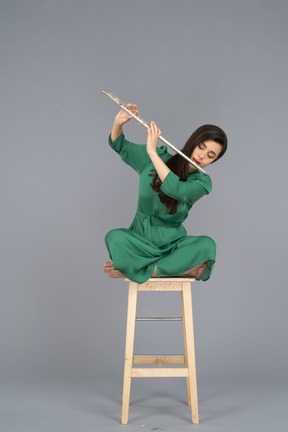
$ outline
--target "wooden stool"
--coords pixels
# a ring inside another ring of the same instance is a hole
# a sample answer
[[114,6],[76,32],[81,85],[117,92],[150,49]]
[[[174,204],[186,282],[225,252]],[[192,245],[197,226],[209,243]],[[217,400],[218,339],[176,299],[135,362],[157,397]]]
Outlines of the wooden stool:
[[[192,423],[199,423],[196,372],[194,337],[191,289],[191,282],[196,280],[193,278],[173,278],[151,278],[143,284],[138,284],[126,279],[129,283],[126,341],[124,376],[121,424],[128,424],[129,405],[131,382],[131,377],[186,377],[187,385],[188,405],[191,405],[192,417]],[[133,354],[134,346],[135,321],[140,320],[145,320],[145,318],[136,318],[137,295],[138,291],[181,291],[182,317],[178,318],[148,318],[147,320],[183,320],[184,356],[137,356]],[[162,368],[162,364],[184,364],[184,367],[166,367]],[[153,364],[158,365],[155,367],[132,367],[136,364]]]

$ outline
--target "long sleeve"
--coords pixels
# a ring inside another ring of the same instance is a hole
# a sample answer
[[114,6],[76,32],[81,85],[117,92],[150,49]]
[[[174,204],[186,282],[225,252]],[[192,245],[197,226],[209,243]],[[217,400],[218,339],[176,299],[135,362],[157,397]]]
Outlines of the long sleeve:
[[139,174],[141,173],[147,164],[151,162],[148,153],[147,155],[146,144],[136,144],[125,139],[123,132],[115,141],[111,142],[111,134],[108,140],[110,147],[119,154],[122,160],[130,166]]
[[[151,163],[151,160],[147,152],[146,144],[136,144],[127,140],[126,139],[123,133],[114,141],[111,141],[111,134],[109,137],[108,142],[111,148],[118,153],[123,161],[130,166],[139,174],[141,174],[147,165]],[[157,152],[161,157],[163,156],[165,160],[170,157],[170,156],[165,145],[160,146],[162,147],[157,147]]]
[[210,193],[212,189],[212,185],[211,178],[207,175],[199,172],[191,173],[188,177],[187,181],[181,181],[177,175],[176,176],[171,170],[162,183],[160,188],[166,195],[179,201],[183,201],[188,203],[192,205],[198,200],[205,195]]

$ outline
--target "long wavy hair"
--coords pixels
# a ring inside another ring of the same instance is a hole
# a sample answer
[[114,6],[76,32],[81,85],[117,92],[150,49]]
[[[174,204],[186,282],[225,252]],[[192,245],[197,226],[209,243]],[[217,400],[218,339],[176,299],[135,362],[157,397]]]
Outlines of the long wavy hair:
[[[221,150],[219,156],[212,163],[221,158],[227,150],[227,137],[224,131],[217,126],[208,124],[198,127],[189,138],[181,151],[186,155],[190,157],[196,147],[205,140],[213,140],[221,145]],[[177,210],[178,201],[164,194],[160,189],[162,183],[155,169],[150,174],[153,178],[151,185],[152,189],[157,192],[160,200],[167,208],[168,214],[174,214]],[[177,153],[169,159],[166,163],[170,170],[179,177],[181,181],[187,181],[188,173],[189,173],[188,168],[189,162]]]

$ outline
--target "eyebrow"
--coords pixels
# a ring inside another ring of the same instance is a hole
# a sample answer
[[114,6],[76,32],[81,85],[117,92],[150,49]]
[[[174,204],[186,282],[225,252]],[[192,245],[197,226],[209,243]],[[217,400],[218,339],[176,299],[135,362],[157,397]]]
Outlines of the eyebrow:
[[[217,157],[216,153],[214,151],[210,150],[208,151],[212,153],[216,156],[214,157]],[[207,149],[207,145],[203,142],[202,143]]]

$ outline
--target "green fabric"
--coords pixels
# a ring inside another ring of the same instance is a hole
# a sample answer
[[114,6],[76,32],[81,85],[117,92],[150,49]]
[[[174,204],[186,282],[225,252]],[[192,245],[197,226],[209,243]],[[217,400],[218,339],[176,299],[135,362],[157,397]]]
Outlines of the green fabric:
[[[198,171],[189,174],[186,182],[180,180],[171,170],[162,183],[161,189],[164,193],[178,201],[178,208],[175,214],[169,214],[165,205],[161,202],[157,193],[150,187],[155,172],[154,167],[146,150],[146,146],[129,142],[122,133],[113,143],[109,136],[109,145],[120,155],[122,160],[135,170],[140,176],[137,212],[129,229],[120,228],[109,231],[105,239],[106,245],[115,269],[121,272],[132,281],[139,283],[143,283],[151,277],[157,265],[157,276],[178,276],[207,260],[207,266],[199,280],[209,280],[215,262],[216,246],[214,240],[206,236],[188,236],[182,223],[187,217],[189,211],[196,201],[205,195],[210,193],[212,189],[212,183],[209,176]],[[172,155],[167,152],[167,147],[163,145],[156,151],[165,163]]]

